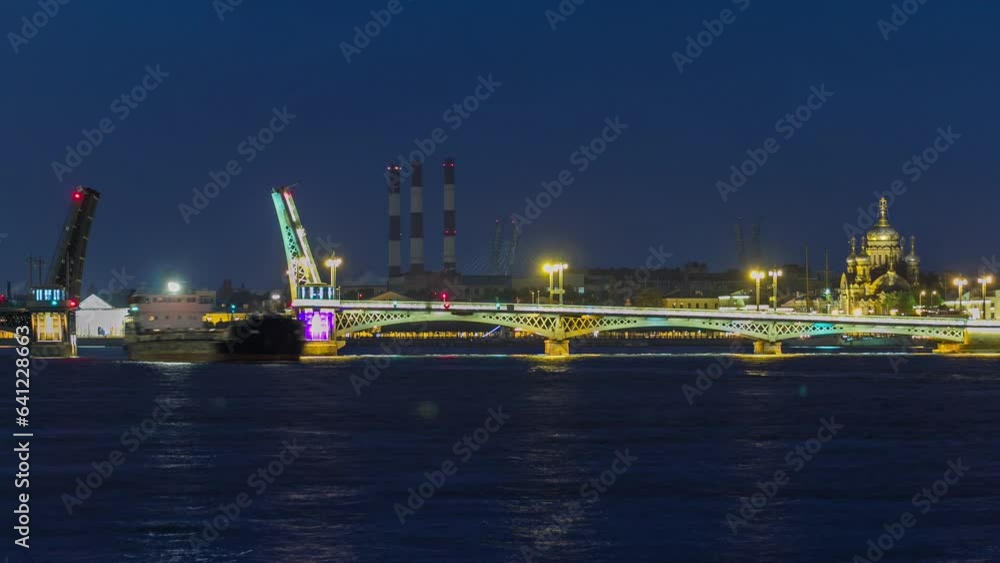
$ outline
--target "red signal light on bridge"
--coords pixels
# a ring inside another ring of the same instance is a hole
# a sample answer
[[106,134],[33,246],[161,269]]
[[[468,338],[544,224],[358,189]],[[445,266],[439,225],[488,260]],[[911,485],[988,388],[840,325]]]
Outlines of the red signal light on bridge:
[[70,299],[67,303],[70,309],[76,309],[78,305],[78,301],[74,299]]

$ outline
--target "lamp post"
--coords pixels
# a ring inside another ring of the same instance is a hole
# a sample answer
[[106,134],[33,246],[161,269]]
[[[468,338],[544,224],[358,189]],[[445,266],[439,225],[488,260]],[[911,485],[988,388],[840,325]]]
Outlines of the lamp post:
[[554,288],[554,278],[555,270],[552,264],[547,264],[543,265],[543,270],[549,274],[548,295],[549,293],[549,305],[553,304]]
[[331,280],[330,285],[332,289],[333,293],[332,297],[336,300],[336,270],[344,261],[340,258],[332,258],[332,257],[326,261],[325,265],[330,268],[330,278]]
[[778,308],[777,295],[777,290],[778,278],[782,276],[783,272],[779,269],[771,270],[767,274],[772,278],[773,301],[775,312]]
[[919,295],[919,301],[918,305],[922,310],[923,306],[922,302],[923,298],[926,294],[926,290],[922,290]]
[[751,273],[751,278],[755,280],[756,286],[756,311],[759,312],[760,310],[760,297],[761,281],[765,276],[765,272],[757,270],[753,270]]
[[961,278],[955,278],[953,282],[958,288],[958,294],[957,309],[959,313],[961,313],[962,307],[962,295],[964,286],[968,284],[968,280]]
[[564,302],[564,296],[565,292],[564,287],[564,272],[569,266],[564,263],[559,265],[559,302],[561,306]]
[[978,282],[982,285],[982,319],[986,321],[987,315],[986,292],[987,285],[992,283],[993,279],[991,275],[988,275],[978,278]]
[[[559,303],[563,305],[564,299],[564,276],[563,272],[568,268],[568,264],[564,263],[552,264],[547,263],[543,266],[543,270],[549,274],[549,303],[553,304],[555,294],[559,294]],[[557,271],[559,275],[559,287],[555,290],[555,275]]]

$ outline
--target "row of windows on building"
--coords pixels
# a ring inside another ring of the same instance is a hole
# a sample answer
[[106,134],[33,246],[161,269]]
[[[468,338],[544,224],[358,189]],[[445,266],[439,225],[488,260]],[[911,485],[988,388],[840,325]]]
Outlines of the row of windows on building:
[[51,289],[40,289],[42,288],[33,290],[34,294],[34,299],[37,301],[62,301],[65,297],[65,290],[55,288]]
[[704,309],[719,309],[719,304],[717,300],[713,302],[693,302],[695,303],[688,302],[686,303],[670,302],[664,306],[668,308]]
[[211,297],[205,296],[198,297],[194,296],[158,296],[150,298],[140,298],[139,303],[189,303],[210,304],[214,304],[215,300]]

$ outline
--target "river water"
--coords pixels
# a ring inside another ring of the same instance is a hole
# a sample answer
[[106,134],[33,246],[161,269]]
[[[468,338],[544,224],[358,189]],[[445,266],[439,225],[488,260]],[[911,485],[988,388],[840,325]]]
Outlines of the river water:
[[[881,562],[998,562],[1000,530],[1000,375],[996,358],[877,355],[786,356],[779,358],[702,355],[577,356],[567,359],[515,356],[349,357],[297,364],[211,365],[134,363],[104,351],[84,350],[87,357],[35,366],[31,390],[31,550],[3,546],[10,561],[107,562],[406,561],[410,562],[603,561],[745,562],[842,561],[881,555]],[[5,531],[13,526],[13,456],[3,455]],[[0,361],[14,365],[8,350],[0,350]]]

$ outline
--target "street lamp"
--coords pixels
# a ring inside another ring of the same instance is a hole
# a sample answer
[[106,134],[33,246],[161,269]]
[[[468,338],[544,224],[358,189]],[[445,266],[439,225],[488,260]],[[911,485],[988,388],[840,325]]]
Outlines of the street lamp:
[[170,294],[176,294],[180,292],[181,288],[181,284],[175,281],[167,281],[167,289]]
[[956,278],[952,281],[958,288],[958,295],[957,308],[959,313],[961,313],[962,307],[962,299],[963,287],[968,284],[968,280],[961,278]]
[[777,290],[778,278],[782,276],[783,272],[779,269],[774,270],[770,270],[768,274],[772,279],[773,298],[774,308],[776,312],[778,308],[777,295]]
[[340,258],[329,258],[325,263],[326,266],[330,268],[330,275],[331,281],[330,285],[333,290],[333,298],[336,299],[336,270],[344,261]]
[[[542,269],[549,274],[549,303],[552,304],[554,300],[554,294],[558,294],[560,306],[564,301],[564,271],[568,268],[568,264],[564,263],[552,264],[546,263]],[[558,289],[554,289],[554,276],[557,271],[559,275],[559,285]]]
[[543,270],[549,274],[549,283],[548,285],[549,301],[550,306],[553,302],[554,286],[554,278],[555,270],[552,265],[547,263],[543,266]]
[[564,301],[564,296],[565,292],[564,287],[564,271],[568,268],[568,264],[563,263],[559,265],[559,301],[561,306]]
[[987,316],[986,293],[987,285],[993,283],[993,276],[988,275],[978,278],[978,282],[982,285],[982,298],[983,304],[982,315],[982,319],[986,320]]
[[751,273],[751,278],[755,280],[756,284],[756,309],[758,313],[760,310],[760,293],[761,281],[765,276],[765,272],[757,270],[753,270]]

